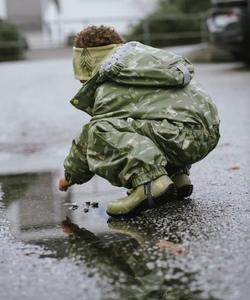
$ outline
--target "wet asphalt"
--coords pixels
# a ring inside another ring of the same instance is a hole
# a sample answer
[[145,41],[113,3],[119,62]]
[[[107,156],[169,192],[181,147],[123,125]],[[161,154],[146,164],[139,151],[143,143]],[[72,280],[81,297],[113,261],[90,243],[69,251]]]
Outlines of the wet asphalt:
[[106,181],[98,177],[81,186],[75,186],[67,193],[59,192],[57,188],[59,179],[63,172],[62,164],[72,140],[80,131],[83,124],[89,120],[88,116],[72,107],[69,102],[80,86],[73,78],[70,54],[60,53],[43,60],[35,56],[25,61],[0,64],[1,87],[0,92],[0,238],[0,282],[1,300],[88,299],[99,300],[126,299],[217,300],[248,300],[250,291],[250,208],[249,204],[250,128],[250,70],[240,62],[201,64],[195,64],[196,80],[201,82],[217,104],[221,121],[221,139],[217,148],[206,158],[192,167],[191,176],[194,186],[194,192],[190,198],[173,201],[161,208],[149,211],[134,219],[116,220],[108,218],[105,209],[108,201],[125,195],[126,190],[112,186]]

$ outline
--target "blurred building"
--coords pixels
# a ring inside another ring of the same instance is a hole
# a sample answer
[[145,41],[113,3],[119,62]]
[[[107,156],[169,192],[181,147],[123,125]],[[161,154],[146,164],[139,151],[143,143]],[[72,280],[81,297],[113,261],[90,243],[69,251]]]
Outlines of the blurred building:
[[4,0],[0,0],[0,17],[8,20],[16,24],[25,32],[30,44],[31,48],[52,47],[62,46],[66,44],[70,36],[81,30],[88,25],[98,25],[102,24],[115,27],[121,34],[126,34],[131,26],[150,13],[155,10],[158,0],[93,0]]
[[[21,28],[25,30],[30,30],[32,31],[41,30],[42,26],[42,20],[41,1],[39,0],[0,0],[0,1],[5,8],[6,18],[11,22],[17,25]],[[49,2],[49,0],[44,0],[44,2]]]

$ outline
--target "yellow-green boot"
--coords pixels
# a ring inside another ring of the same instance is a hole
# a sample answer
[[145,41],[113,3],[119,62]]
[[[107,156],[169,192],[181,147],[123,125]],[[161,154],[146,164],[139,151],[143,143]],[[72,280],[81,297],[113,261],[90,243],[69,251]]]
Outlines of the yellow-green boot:
[[162,176],[153,181],[143,185],[137,187],[131,194],[126,197],[110,201],[107,207],[107,214],[113,217],[133,217],[138,215],[142,212],[154,207],[161,206],[165,204],[169,201],[175,199],[177,196],[177,189],[175,185],[171,179],[167,175],[162,175]]
[[188,197],[192,194],[193,190],[193,186],[190,179],[188,175],[184,174],[177,174],[172,177],[171,178],[173,182],[174,182],[177,187],[178,198],[184,198]]

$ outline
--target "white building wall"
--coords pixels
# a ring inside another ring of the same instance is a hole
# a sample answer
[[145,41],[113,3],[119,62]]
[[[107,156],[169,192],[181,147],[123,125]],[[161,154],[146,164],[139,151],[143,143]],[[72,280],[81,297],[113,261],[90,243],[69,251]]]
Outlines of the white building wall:
[[7,18],[6,5],[6,0],[0,0],[0,19],[5,19]]

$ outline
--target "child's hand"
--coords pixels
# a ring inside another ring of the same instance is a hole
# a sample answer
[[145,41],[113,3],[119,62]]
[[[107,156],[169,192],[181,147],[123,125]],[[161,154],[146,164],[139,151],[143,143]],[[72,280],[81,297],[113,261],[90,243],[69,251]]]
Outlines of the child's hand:
[[59,182],[59,190],[64,191],[66,192],[68,189],[72,184],[71,184],[63,177],[62,177]]

